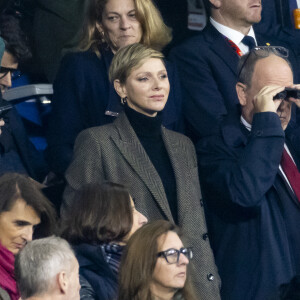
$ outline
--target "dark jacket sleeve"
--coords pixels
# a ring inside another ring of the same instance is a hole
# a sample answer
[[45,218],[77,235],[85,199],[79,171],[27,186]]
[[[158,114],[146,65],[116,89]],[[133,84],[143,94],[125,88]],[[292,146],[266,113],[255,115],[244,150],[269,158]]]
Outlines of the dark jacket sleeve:
[[[282,130],[280,120],[276,114],[267,112],[263,113],[255,114],[251,133],[245,145],[236,144],[238,140],[232,145],[228,145],[228,141],[224,141],[224,137],[212,137],[198,143],[197,147],[200,167],[200,175],[204,196],[215,207],[221,207],[221,209],[246,208],[244,209],[259,207],[264,196],[273,184],[278,170],[284,144],[284,131]],[[235,135],[234,130],[227,134]]]
[[46,153],[51,170],[58,174],[63,174],[70,163],[73,153],[73,148],[75,140],[79,132],[84,129],[83,108],[84,101],[88,95],[86,95],[84,87],[85,83],[86,68],[82,64],[83,60],[75,54],[71,54],[64,57],[61,64],[60,68],[53,86],[54,92],[52,104],[52,111],[47,134],[48,146]]
[[17,147],[18,152],[27,171],[29,175],[36,180],[42,182],[45,178],[48,173],[49,169],[47,164],[45,160],[43,152],[38,151],[30,141],[27,134],[22,121],[16,110],[13,107],[6,115],[4,119],[8,122],[11,129],[14,140]]
[[96,295],[94,290],[88,281],[81,275],[79,275],[80,285],[81,285],[80,294],[80,299],[83,300],[96,300],[98,299]]

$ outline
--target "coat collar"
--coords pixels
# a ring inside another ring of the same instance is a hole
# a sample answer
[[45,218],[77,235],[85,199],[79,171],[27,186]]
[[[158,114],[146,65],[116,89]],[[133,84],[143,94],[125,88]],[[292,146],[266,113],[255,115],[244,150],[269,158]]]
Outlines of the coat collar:
[[237,68],[239,60],[239,58],[238,54],[234,51],[226,40],[224,36],[220,33],[209,23],[208,24],[203,31],[204,37],[209,44],[210,44],[210,48],[219,58],[223,60],[226,65],[231,69],[233,73],[237,76]]
[[[147,187],[165,215],[169,220],[174,222],[170,209],[163,185],[161,180],[156,170],[145,151],[133,129],[128,120],[124,112],[122,112],[119,116],[114,122],[114,124],[118,132],[118,136],[113,136],[111,137],[123,156],[138,175]],[[163,131],[163,138],[165,142],[165,135]],[[167,149],[168,152],[168,146]]]

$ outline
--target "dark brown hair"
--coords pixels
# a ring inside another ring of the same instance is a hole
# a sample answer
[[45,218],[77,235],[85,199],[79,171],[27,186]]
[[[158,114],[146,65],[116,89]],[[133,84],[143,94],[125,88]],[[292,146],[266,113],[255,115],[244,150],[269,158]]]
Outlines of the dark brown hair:
[[39,216],[41,220],[41,222],[36,228],[34,232],[34,238],[49,236],[55,232],[56,214],[52,204],[43,194],[41,190],[44,186],[40,184],[31,178],[25,175],[14,173],[6,173],[0,177],[0,213],[10,210],[18,199],[24,200],[26,204],[32,207]]
[[[176,232],[180,238],[182,236],[179,228],[170,222],[165,220],[158,220],[149,223],[140,228],[131,236],[123,253],[121,263],[119,275],[119,289],[118,300],[152,300],[150,285],[157,259],[158,247],[158,238],[170,231]],[[189,278],[188,276],[185,285],[185,286],[177,291],[174,297],[181,296],[182,299],[189,300],[196,300]]]
[[73,244],[86,243],[108,243],[112,241],[123,241],[130,231],[132,227],[133,221],[132,209],[130,199],[130,195],[128,191],[123,185],[109,182],[107,182],[100,184],[88,184],[82,187],[82,188],[75,197],[72,208],[71,206],[72,215],[64,221],[62,235],[61,236]]

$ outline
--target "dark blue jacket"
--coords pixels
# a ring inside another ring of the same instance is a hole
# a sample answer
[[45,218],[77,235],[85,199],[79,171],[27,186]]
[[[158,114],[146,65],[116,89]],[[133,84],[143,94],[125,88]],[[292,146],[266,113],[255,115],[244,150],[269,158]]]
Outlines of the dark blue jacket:
[[207,220],[211,244],[222,281],[221,295],[223,300],[272,300],[279,299],[279,286],[284,283],[288,283],[295,275],[300,273],[300,203],[284,179],[279,167],[284,144],[286,142],[300,171],[300,147],[292,142],[282,129],[280,121],[276,114],[269,112],[254,114],[251,134],[242,126],[239,119],[235,120],[231,117],[226,118],[218,135],[201,139],[196,147],[199,159],[199,167],[200,179],[207,215]]
[[[231,47],[222,34],[220,34],[209,22],[206,28],[199,35],[192,38],[172,50],[170,55],[170,59],[176,62],[181,80],[183,94],[184,114],[187,125],[187,134],[195,141],[201,137],[216,133],[222,119],[229,113],[238,115],[240,114],[239,101],[237,97],[235,86],[236,86],[239,57]],[[256,34],[258,45],[265,45],[269,43],[274,46],[283,45],[276,40]],[[291,51],[290,59],[293,66],[298,66],[296,59]],[[294,68],[299,74],[300,68]],[[300,78],[295,72],[295,79]]]
[[[73,247],[80,267],[79,272],[81,277],[83,277],[82,283],[84,283],[80,291],[81,299],[109,300],[112,300],[116,298],[118,287],[118,279],[116,275],[112,271],[110,267],[107,263],[104,257],[100,246],[88,244],[81,244]],[[85,285],[85,279],[89,283]]]
[[[73,148],[75,140],[80,131],[91,127],[103,125],[112,122],[115,118],[114,113],[120,113],[123,109],[118,96],[108,78],[108,72],[111,61],[113,57],[113,53],[109,50],[102,50],[100,60],[95,53],[91,51],[69,54],[65,56],[62,62],[54,84],[53,109],[49,127],[48,138],[48,145],[47,155],[51,170],[59,174],[63,174],[70,162],[73,154]],[[182,131],[181,112],[181,91],[175,68],[169,63],[167,63],[167,68],[170,84],[170,95],[163,113],[163,125],[169,129],[177,131]]]
[[[28,175],[34,179],[38,181],[43,181],[48,172],[48,167],[46,163],[42,152],[39,152],[30,141],[27,134],[21,119],[16,110],[13,108],[5,113],[3,117],[5,124],[13,139],[16,149],[17,154],[18,154],[25,169]],[[14,170],[17,172],[19,170]],[[4,156],[5,159],[5,153]]]

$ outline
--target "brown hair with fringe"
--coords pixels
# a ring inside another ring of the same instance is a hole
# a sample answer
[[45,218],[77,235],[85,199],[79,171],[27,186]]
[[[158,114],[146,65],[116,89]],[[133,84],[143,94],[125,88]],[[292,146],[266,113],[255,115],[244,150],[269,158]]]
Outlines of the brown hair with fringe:
[[[166,234],[170,231],[176,232],[180,238],[182,236],[178,227],[169,221],[163,220],[158,220],[149,223],[140,228],[131,236],[123,253],[121,263],[119,275],[119,289],[118,300],[152,300],[153,298],[151,294],[150,285],[157,259],[158,247],[158,238],[161,236]],[[184,287],[175,293],[174,298],[189,300],[196,300],[190,281],[189,276],[188,276]]]

